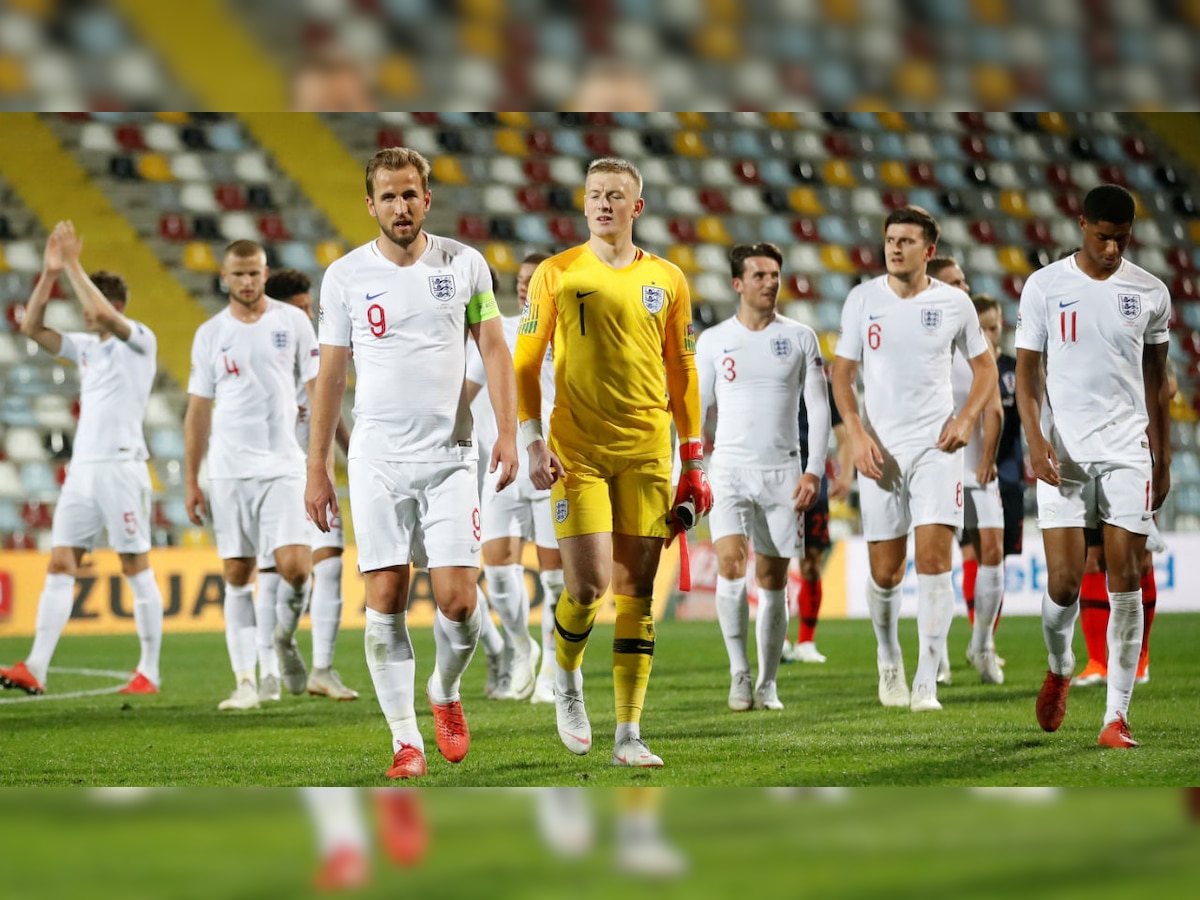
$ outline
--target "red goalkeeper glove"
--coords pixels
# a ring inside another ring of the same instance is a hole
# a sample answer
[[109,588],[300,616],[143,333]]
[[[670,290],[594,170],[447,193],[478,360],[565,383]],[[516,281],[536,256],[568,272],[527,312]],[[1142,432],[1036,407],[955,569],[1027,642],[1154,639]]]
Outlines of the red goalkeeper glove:
[[680,456],[683,465],[672,509],[678,508],[682,503],[691,503],[694,508],[695,518],[709,514],[713,503],[712,491],[701,463],[703,456],[702,446],[700,440],[691,440],[680,445]]

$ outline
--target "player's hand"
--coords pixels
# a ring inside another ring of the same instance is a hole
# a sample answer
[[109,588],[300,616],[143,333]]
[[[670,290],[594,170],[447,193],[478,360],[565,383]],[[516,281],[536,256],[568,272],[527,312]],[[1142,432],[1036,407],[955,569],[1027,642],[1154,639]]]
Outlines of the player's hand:
[[977,482],[980,486],[984,486],[990,483],[996,479],[998,475],[996,463],[994,459],[986,461],[981,461],[977,467],[975,474]]
[[966,446],[970,441],[974,427],[974,423],[969,421],[966,417],[958,416],[952,416],[943,427],[937,443],[938,449],[948,453],[952,453]]
[[696,519],[708,514],[713,504],[712,490],[702,466],[703,450],[699,439],[680,443],[680,453],[682,468],[672,509],[685,502],[690,502],[694,505]]
[[801,476],[792,494],[794,511],[801,513],[810,509],[817,500],[820,492],[820,480],[814,475],[806,473]]
[[1028,435],[1030,464],[1037,479],[1056,487],[1061,485],[1060,467],[1054,449],[1042,435]]
[[302,423],[308,420],[308,408],[302,405],[298,405],[297,421]]
[[62,240],[58,226],[49,235],[44,252],[43,267],[47,274],[59,274],[65,266],[62,249]]
[[309,468],[305,492],[305,505],[307,514],[321,532],[330,533],[333,520],[340,516],[340,512],[336,490],[332,477],[327,468],[316,469]]
[[879,480],[883,475],[883,456],[877,444],[864,430],[859,438],[853,439],[854,457],[855,466],[860,473],[873,480]]
[[545,440],[538,440],[528,445],[529,474],[532,482],[537,489],[542,490],[549,489],[554,483],[565,475],[565,470],[560,460],[549,448]]
[[1171,484],[1170,465],[1165,461],[1156,460],[1153,466],[1152,475],[1152,512],[1160,509],[1170,490]]
[[82,253],[83,239],[77,234],[71,221],[59,222],[54,232],[59,233],[59,245],[64,259],[64,263],[68,264],[79,261]]
[[519,466],[519,459],[514,438],[504,439],[498,439],[493,447],[489,469],[489,473],[494,473],[499,467],[501,471],[495,490],[499,492],[509,485],[515,480]]
[[204,526],[207,509],[206,500],[201,490],[197,484],[187,484],[185,490],[185,506],[189,520],[195,525]]

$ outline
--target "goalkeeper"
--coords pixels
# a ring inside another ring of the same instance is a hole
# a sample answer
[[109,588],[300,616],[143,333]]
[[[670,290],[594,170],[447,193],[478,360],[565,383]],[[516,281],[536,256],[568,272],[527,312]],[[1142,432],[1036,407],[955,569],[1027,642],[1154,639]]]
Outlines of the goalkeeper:
[[[678,267],[633,245],[633,223],[643,210],[641,173],[626,160],[607,158],[591,162],[585,181],[584,209],[590,240],[542,262],[534,274],[514,358],[518,387],[518,417],[534,486],[552,489],[552,505],[563,562],[565,589],[555,610],[556,674],[555,701],[558,732],[567,749],[582,756],[591,750],[591,730],[583,700],[581,662],[598,606],[611,583],[617,612],[612,650],[617,724],[612,765],[661,768],[663,761],[641,740],[640,721],[655,644],[652,593],[662,547],[680,531],[670,512],[682,503],[693,503],[697,517],[708,513],[713,499],[702,469],[698,388],[688,285]],[[546,438],[541,416],[540,368],[548,344],[552,343],[557,393]],[[670,424],[672,419],[680,436],[683,473],[672,501]]]

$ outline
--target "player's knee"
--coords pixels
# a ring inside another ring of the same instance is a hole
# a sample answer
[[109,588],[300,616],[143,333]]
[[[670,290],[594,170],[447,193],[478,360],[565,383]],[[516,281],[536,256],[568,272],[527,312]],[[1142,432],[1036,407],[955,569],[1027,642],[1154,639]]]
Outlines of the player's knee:
[[138,554],[119,554],[122,574],[127,577],[132,577],[149,568],[149,563],[148,554],[144,553]]
[[1047,586],[1047,594],[1053,602],[1061,606],[1071,605],[1079,597],[1082,581],[1082,572],[1067,572],[1058,574],[1049,578]]
[[718,571],[721,577],[727,579],[739,579],[745,577],[747,572],[747,562],[744,556],[718,557]]
[[75,577],[77,573],[77,567],[74,554],[68,550],[66,553],[60,553],[59,548],[55,548],[51,553],[47,569],[48,574],[53,575],[64,575]]

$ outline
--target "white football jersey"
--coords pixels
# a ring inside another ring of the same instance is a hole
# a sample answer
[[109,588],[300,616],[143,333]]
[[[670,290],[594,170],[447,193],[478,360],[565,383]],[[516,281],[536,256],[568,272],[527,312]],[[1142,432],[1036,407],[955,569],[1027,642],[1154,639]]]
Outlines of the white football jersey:
[[311,323],[300,309],[268,298],[266,312],[253,324],[237,320],[227,308],[201,325],[194,338],[188,393],[215,400],[208,454],[209,478],[266,478],[305,473],[305,453],[297,439],[297,381],[307,382],[315,377],[319,366],[319,352]]
[[422,257],[411,266],[398,266],[382,255],[373,240],[332,263],[325,273],[320,296],[320,341],[330,346],[353,347],[356,375],[354,419],[349,456],[401,462],[433,462],[477,459],[470,411],[464,395],[467,330],[472,316],[495,317],[495,305],[487,263],[477,251],[457,241],[427,233],[428,245]]
[[[954,399],[954,410],[956,415],[961,411],[969,395],[974,379],[974,373],[969,361],[960,354],[956,353],[953,358],[952,367],[952,384]],[[964,449],[964,474],[963,481],[964,487],[979,487],[976,473],[983,451],[983,428],[984,416],[980,415],[977,421],[969,442]]]
[[894,455],[913,453],[935,446],[942,430],[955,408],[950,374],[953,349],[970,359],[990,350],[968,294],[931,278],[929,287],[912,298],[902,299],[891,289],[886,274],[854,287],[844,303],[836,355],[862,363],[864,424],[884,450]]
[[78,365],[80,382],[80,415],[74,439],[72,462],[92,462],[112,460],[147,460],[149,455],[145,444],[143,421],[156,370],[157,338],[144,324],[128,319],[132,334],[126,342],[112,336],[102,341],[97,334],[76,332],[64,333],[59,357]]
[[[486,372],[481,354],[475,341],[468,341],[467,352],[466,379],[483,387],[470,406],[481,451],[492,448],[498,436],[498,430],[486,387]],[[548,425],[555,394],[552,346],[547,349],[541,374],[543,427]],[[511,353],[515,352],[516,342],[522,315],[501,318],[506,342]]]
[[695,360],[699,380],[702,418],[715,401],[718,412],[713,464],[741,468],[776,469],[800,462],[798,427],[799,402],[802,390],[810,416],[808,472],[820,478],[824,475],[830,424],[827,389],[817,335],[810,327],[777,314],[772,322],[759,332],[748,329],[736,316],[703,331],[698,340]]
[[1016,334],[1016,347],[1046,354],[1046,393],[1043,405],[1043,431],[1059,453],[1078,463],[1118,460],[1141,461],[1149,457],[1148,424],[1142,366],[1144,345],[1167,343],[1171,310],[1170,295],[1162,281],[1126,259],[1107,280],[1095,280],[1079,269],[1073,255],[1031,274],[1022,291]]

